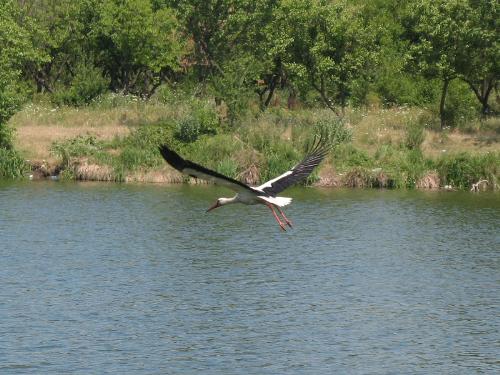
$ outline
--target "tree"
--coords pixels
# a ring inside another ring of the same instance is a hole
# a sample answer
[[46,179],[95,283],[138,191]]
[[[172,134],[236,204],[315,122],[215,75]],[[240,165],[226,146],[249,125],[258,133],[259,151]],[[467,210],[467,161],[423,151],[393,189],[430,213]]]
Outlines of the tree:
[[25,97],[25,88],[20,80],[23,64],[27,61],[35,60],[37,56],[29,40],[27,32],[19,23],[20,13],[16,3],[11,0],[0,2],[0,108],[0,148],[11,148],[11,132],[6,126],[7,121],[17,110]]
[[29,27],[29,33],[32,44],[37,48],[39,54],[45,58],[41,60],[28,62],[24,68],[24,73],[37,84],[37,92],[54,92],[56,84],[65,83],[71,80],[76,66],[84,57],[85,36],[83,32],[86,26],[84,20],[80,19],[80,14],[87,4],[87,0],[79,2],[68,0],[24,0],[22,4],[23,18]]
[[457,69],[460,74],[462,79],[468,84],[481,104],[481,111],[482,115],[486,115],[491,112],[489,104],[489,97],[497,82],[500,75],[500,32],[496,21],[499,19],[498,2],[494,0],[470,0],[468,3],[470,9],[468,13],[470,22],[466,23],[467,32],[464,35],[466,48],[462,51],[466,57],[463,59],[468,62],[460,65]]
[[178,29],[179,25],[172,9],[165,7],[154,10],[150,0],[104,0],[99,8],[99,18],[96,28],[96,51],[98,64],[103,67],[105,72],[111,79],[111,85],[114,90],[121,90],[125,93],[130,93],[149,97],[161,83],[165,81],[169,75],[180,69],[181,59],[185,52],[186,44]]
[[411,65],[427,78],[442,80],[442,89],[439,110],[442,129],[446,125],[445,110],[446,97],[449,85],[453,79],[460,78],[468,82],[483,106],[483,112],[488,110],[488,97],[498,75],[498,62],[499,58],[498,41],[498,29],[496,25],[496,2],[480,0],[419,0],[419,2],[408,7],[405,36],[411,44],[407,58]]
[[275,15],[275,21],[271,26],[273,31],[268,33],[272,41],[271,53],[282,62],[285,68],[295,80],[304,81],[317,92],[326,106],[339,115],[337,108],[338,104],[343,110],[351,93],[352,86],[355,81],[366,79],[369,64],[374,61],[377,49],[374,33],[370,32],[363,24],[357,7],[348,6],[347,2],[297,1],[283,0]]

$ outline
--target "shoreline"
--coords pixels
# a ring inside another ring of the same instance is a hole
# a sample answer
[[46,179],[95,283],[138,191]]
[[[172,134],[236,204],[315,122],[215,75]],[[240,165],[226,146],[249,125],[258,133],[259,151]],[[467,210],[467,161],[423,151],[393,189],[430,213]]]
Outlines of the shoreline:
[[[167,165],[159,170],[139,171],[127,174],[123,180],[114,179],[109,167],[92,164],[79,163],[74,178],[70,179],[66,178],[62,174],[63,170],[60,165],[51,165],[47,163],[27,161],[31,169],[28,179],[32,181],[55,180],[59,181],[63,180],[79,182],[101,182],[175,185],[185,184],[190,185],[216,185],[208,181],[187,177]],[[318,180],[308,186],[313,187],[337,189],[377,189],[400,190],[447,191],[468,191],[456,188],[451,185],[442,185],[436,172],[427,173],[416,185],[413,189],[393,186],[391,179],[379,168],[372,170],[371,183],[366,181],[359,175],[359,171],[354,170],[346,173],[332,173],[328,166],[319,169]],[[482,179],[469,191],[499,191],[498,187],[490,188]]]

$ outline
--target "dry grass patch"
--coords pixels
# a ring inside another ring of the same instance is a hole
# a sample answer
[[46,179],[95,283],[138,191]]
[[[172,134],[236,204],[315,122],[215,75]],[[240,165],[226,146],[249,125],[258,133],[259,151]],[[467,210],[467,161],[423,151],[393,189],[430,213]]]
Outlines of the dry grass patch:
[[342,187],[342,176],[338,174],[333,166],[329,164],[327,164],[320,168],[318,175],[319,179],[314,185],[316,186],[329,187]]
[[426,130],[425,133],[426,134],[425,139],[421,147],[424,154],[425,155],[432,158],[436,158],[444,154],[456,154],[462,152],[467,152],[473,154],[492,152],[496,152],[500,151],[500,144],[494,138],[489,142],[484,141],[485,134],[473,134],[463,133],[457,130],[451,131],[439,132]]
[[440,187],[440,181],[441,183],[439,176],[437,172],[432,171],[428,173],[417,181],[415,187],[418,189],[432,189],[432,190],[441,188]]
[[80,135],[91,135],[100,140],[111,140],[118,136],[122,137],[127,135],[131,132],[129,128],[122,126],[81,127],[68,127],[56,125],[49,125],[45,126],[35,125],[30,125],[17,128],[15,140],[15,147],[23,153],[27,159],[34,160],[46,160],[52,162],[56,160],[49,150],[54,142],[74,138]]
[[157,183],[181,183],[185,181],[183,175],[172,168],[168,166],[165,166],[160,169],[152,170],[145,170],[141,169],[128,174],[125,178],[125,182],[134,182]]
[[112,167],[105,165],[99,165],[92,163],[90,163],[88,159],[80,159],[74,163],[72,169],[76,180],[93,181],[115,181],[116,177]]

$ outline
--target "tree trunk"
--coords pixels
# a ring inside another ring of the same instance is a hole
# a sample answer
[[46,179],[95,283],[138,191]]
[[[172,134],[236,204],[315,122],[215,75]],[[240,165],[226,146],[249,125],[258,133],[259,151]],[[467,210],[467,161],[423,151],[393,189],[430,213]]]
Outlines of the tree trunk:
[[480,102],[482,106],[481,112],[482,116],[487,116],[491,109],[488,103],[490,94],[495,86],[495,80],[492,78],[488,79],[483,79],[480,84],[476,87],[477,82],[469,81],[470,80],[465,80],[473,91]]
[[314,79],[311,81],[313,88],[319,93],[323,101],[329,109],[333,111],[338,117],[342,117],[341,116],[338,111],[333,104],[331,99],[328,96],[324,87],[324,83],[323,79],[320,79],[320,86],[317,85]]
[[445,102],[448,89],[450,81],[450,79],[444,79],[443,84],[439,109],[440,117],[440,126],[441,130],[443,130],[445,126],[445,111],[444,113],[445,107]]
[[276,86],[277,82],[279,77],[275,76],[273,76],[270,83],[269,88],[269,92],[266,100],[264,104],[264,105],[266,109],[269,105],[273,96]]

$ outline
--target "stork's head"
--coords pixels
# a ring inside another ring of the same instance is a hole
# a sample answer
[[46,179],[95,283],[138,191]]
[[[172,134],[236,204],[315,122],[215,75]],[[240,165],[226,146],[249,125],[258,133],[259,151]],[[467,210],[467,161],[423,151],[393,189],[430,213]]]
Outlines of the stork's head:
[[236,203],[237,200],[236,197],[232,197],[234,198],[218,198],[217,201],[205,212],[208,212],[216,208],[232,203]]
[[206,212],[208,212],[214,209],[222,206],[221,199],[223,198],[218,198],[220,199],[217,199],[215,203],[210,207],[208,208]]

